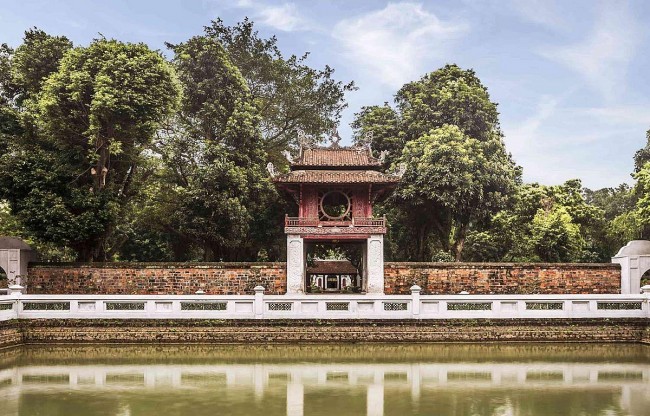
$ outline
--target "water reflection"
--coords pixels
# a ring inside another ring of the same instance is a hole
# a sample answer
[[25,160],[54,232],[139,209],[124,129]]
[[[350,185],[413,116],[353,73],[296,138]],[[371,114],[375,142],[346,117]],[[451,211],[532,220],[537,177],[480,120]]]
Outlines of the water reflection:
[[121,346],[61,347],[29,347],[0,352],[0,415],[210,415],[216,414],[315,415],[527,415],[650,415],[650,347],[638,345],[459,345],[375,345],[341,346],[212,347],[204,346],[134,347]]

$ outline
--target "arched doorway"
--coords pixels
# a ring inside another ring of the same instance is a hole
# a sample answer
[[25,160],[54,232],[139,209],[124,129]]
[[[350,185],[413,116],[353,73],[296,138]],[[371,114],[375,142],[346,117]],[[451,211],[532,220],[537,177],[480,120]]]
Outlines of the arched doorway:
[[648,270],[642,275],[641,279],[641,283],[640,281],[641,287],[642,287],[646,285],[650,285],[650,270]]
[[28,263],[35,260],[35,252],[25,242],[18,238],[12,237],[6,237],[0,236],[0,268],[6,276],[6,280],[0,280],[0,285],[5,287],[13,284],[24,285],[22,277],[27,275],[27,271]]

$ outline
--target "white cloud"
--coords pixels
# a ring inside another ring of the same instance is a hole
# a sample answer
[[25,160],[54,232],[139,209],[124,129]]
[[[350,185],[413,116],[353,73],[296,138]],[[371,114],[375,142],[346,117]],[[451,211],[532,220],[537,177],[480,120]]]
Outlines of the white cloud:
[[598,107],[580,109],[580,112],[588,116],[597,117],[600,121],[615,124],[623,124],[632,125],[636,124],[642,127],[650,125],[650,108],[647,106],[641,106],[628,105],[624,106]]
[[371,12],[358,17],[340,20],[334,27],[332,36],[341,43],[347,56],[357,65],[368,72],[368,75],[379,78],[381,82],[395,88],[421,75],[423,63],[428,59],[442,57],[449,48],[450,41],[467,31],[469,26],[464,23],[445,22],[426,10],[421,4],[406,2],[388,4],[384,9]]
[[[565,24],[565,20],[559,11],[556,3],[546,0],[512,0],[511,3],[515,11],[523,17],[535,23],[545,26],[560,29]],[[500,2],[498,6],[503,6]]]
[[306,29],[307,27],[305,19],[299,14],[294,4],[286,3],[280,6],[270,6],[262,8],[260,12],[261,21],[262,23],[277,29],[285,31],[293,31]]
[[638,25],[627,6],[621,3],[605,2],[599,11],[593,31],[581,41],[570,45],[543,48],[540,52],[542,56],[566,66],[583,77],[588,84],[607,99],[612,99],[624,92],[627,68],[634,56],[641,39],[641,33]]
[[632,154],[645,143],[645,131],[650,123],[650,113],[645,106],[576,107],[566,105],[566,101],[572,94],[571,90],[559,97],[541,96],[536,107],[528,117],[518,121],[503,119],[503,125],[507,147],[512,153],[515,159],[524,169],[524,181],[536,181],[547,184],[557,184],[573,178],[582,178],[584,185],[595,189],[605,186],[614,186],[623,182],[630,182],[629,173],[632,169]]
[[284,3],[280,5],[272,5],[261,2],[257,2],[253,0],[238,0],[235,5],[240,8],[250,9],[254,11],[253,17],[257,21],[263,24],[279,30],[289,32],[309,29],[308,21],[300,14],[295,4],[291,3]]

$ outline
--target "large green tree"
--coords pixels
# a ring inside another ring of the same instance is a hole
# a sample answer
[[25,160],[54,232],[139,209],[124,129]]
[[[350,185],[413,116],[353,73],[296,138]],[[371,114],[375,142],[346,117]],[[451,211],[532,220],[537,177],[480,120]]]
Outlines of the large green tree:
[[458,262],[461,258],[464,243],[471,224],[485,220],[505,206],[508,197],[514,190],[517,172],[504,148],[500,137],[495,135],[493,139],[482,141],[468,136],[456,125],[443,125],[418,138],[407,143],[398,162],[406,164],[407,169],[395,197],[402,208],[417,220],[415,258],[422,261],[430,259],[431,255],[427,239],[431,232],[435,235],[443,250],[450,252]]
[[472,70],[465,70],[455,65],[446,66],[402,87],[395,95],[395,109],[387,105],[366,107],[357,114],[353,124],[356,139],[361,142],[371,132],[375,151],[389,151],[387,160],[395,165],[405,162],[407,169],[395,198],[391,199],[381,208],[390,217],[392,230],[389,236],[388,248],[403,247],[392,253],[394,258],[424,261],[443,258],[446,253],[456,260],[461,260],[465,240],[468,232],[504,207],[520,180],[520,170],[505,149],[498,118],[497,105],[491,101],[487,90]]
[[[152,51],[144,44],[123,43],[113,40],[97,39],[87,47],[77,47],[66,52],[54,72],[38,85],[30,64],[11,68],[13,80],[24,80],[23,88],[34,100],[34,105],[27,106],[21,120],[23,133],[11,136],[4,144],[11,150],[0,157],[0,196],[10,201],[12,211],[32,234],[40,239],[72,247],[80,260],[105,260],[117,247],[110,243],[124,211],[129,209],[129,203],[137,193],[142,173],[140,169],[148,146],[161,121],[175,109],[180,90],[172,70],[159,53]],[[45,66],[51,66],[51,56],[23,49],[23,53],[31,59],[45,59]],[[30,45],[38,49],[50,43],[39,36],[39,41]]]
[[267,217],[266,210],[273,206],[276,195],[265,168],[266,156],[259,130],[260,118],[253,98],[242,75],[218,40],[208,36],[198,36],[177,45],[170,45],[175,54],[173,62],[185,91],[180,110],[158,142],[157,148],[162,156],[166,169],[156,198],[159,222],[170,231],[202,248],[204,260],[234,260],[254,258],[260,241],[254,237],[265,230],[254,223]]
[[285,57],[277,45],[277,39],[273,36],[267,39],[262,38],[254,28],[253,22],[247,19],[233,26],[225,26],[222,20],[218,19],[205,29],[205,36],[221,44],[225,49],[233,65],[237,67],[248,87],[250,95],[260,117],[259,125],[264,141],[264,146],[273,162],[282,162],[280,152],[297,144],[298,131],[302,131],[308,135],[318,137],[338,123],[342,111],[346,108],[345,93],[355,89],[353,82],[345,84],[333,78],[334,71],[329,65],[322,69],[314,69],[307,64],[309,54]]

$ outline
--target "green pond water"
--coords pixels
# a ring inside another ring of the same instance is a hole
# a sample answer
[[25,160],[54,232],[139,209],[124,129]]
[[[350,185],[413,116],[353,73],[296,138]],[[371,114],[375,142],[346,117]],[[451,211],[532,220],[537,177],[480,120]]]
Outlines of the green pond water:
[[325,416],[366,415],[650,415],[650,346],[626,344],[532,344],[362,345],[283,346],[80,346],[24,347],[0,351],[0,415],[134,415],[264,415],[321,415]]

